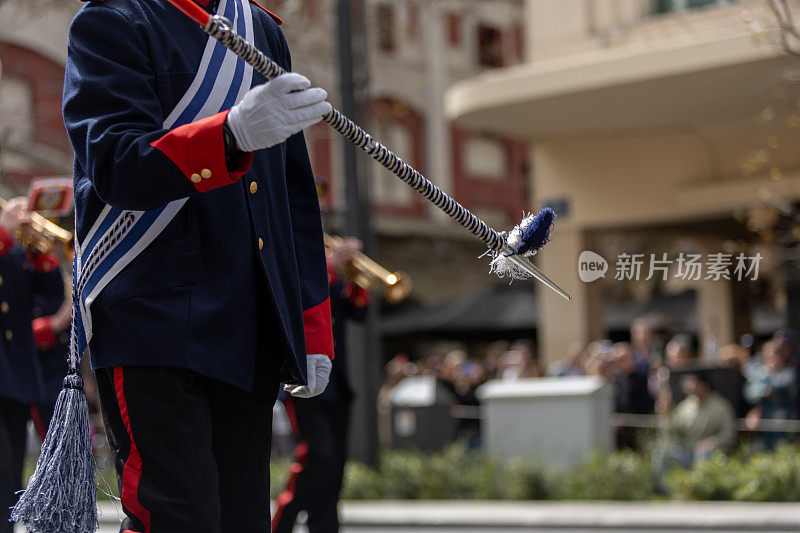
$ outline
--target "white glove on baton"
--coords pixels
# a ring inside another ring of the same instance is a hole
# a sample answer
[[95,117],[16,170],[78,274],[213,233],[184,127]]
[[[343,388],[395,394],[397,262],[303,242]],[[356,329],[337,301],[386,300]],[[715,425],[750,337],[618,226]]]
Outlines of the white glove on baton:
[[303,398],[308,398],[316,396],[322,393],[325,389],[328,383],[332,365],[331,359],[327,355],[319,354],[311,354],[307,356],[307,386],[291,385],[284,385],[284,389],[293,396]]
[[228,115],[227,122],[239,148],[243,151],[248,152],[271,147],[284,141],[291,136],[316,123],[333,108],[326,100],[327,94],[323,88],[309,88],[311,83],[306,77],[296,73],[288,73],[277,77],[267,83],[250,89],[241,102],[232,107]]

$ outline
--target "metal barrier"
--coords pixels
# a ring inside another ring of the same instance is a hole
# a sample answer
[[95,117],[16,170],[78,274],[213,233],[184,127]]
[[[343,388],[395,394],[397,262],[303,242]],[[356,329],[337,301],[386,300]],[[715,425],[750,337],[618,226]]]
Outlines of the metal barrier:
[[[612,418],[614,427],[628,427],[657,429],[663,427],[667,419],[663,415],[651,414],[641,414],[613,413]],[[745,424],[745,419],[737,419],[737,430],[741,432],[768,432],[791,433],[800,433],[800,420],[784,419],[761,419],[757,429],[748,429]],[[450,409],[450,413],[453,418],[478,420],[482,419],[479,406],[453,404]]]

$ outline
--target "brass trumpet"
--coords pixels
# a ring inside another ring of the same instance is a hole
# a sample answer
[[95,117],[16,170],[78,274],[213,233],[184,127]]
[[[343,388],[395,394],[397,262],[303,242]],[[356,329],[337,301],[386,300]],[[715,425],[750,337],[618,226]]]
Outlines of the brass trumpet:
[[[15,233],[15,237],[23,248],[40,253],[49,253],[52,249],[55,241],[59,241],[62,243],[64,252],[67,257],[72,257],[74,250],[74,240],[73,233],[52,222],[46,218],[37,213],[33,212],[31,214],[31,222],[30,227],[37,233],[37,237],[33,238],[23,232],[20,226]],[[0,196],[0,210],[4,207],[8,201]]]
[[[353,273],[350,277],[352,282],[366,290],[371,290],[379,281],[386,286],[384,296],[389,303],[399,303],[407,298],[412,288],[411,279],[403,272],[390,272],[361,252],[357,252],[352,261]],[[339,237],[324,234],[324,241],[326,248],[333,250],[341,246],[343,239]]]

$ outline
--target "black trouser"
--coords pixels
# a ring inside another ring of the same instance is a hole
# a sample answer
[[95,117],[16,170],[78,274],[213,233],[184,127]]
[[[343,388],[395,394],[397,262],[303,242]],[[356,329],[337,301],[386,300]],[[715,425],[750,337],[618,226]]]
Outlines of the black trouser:
[[27,423],[29,416],[29,406],[9,399],[0,398],[0,533],[11,533],[14,525],[9,522],[10,516],[10,507],[14,506],[18,498],[16,492],[23,488],[22,476],[27,432]]
[[284,403],[298,441],[295,457],[286,491],[278,497],[278,506],[272,524],[275,533],[287,533],[292,531],[297,514],[302,510],[306,510],[308,517],[307,525],[310,533],[336,532],[340,528],[337,508],[347,455],[346,450],[349,420],[350,402],[315,399],[288,398]]
[[278,391],[278,371],[265,363],[256,370],[254,391],[250,392],[208,378],[188,370],[163,367],[121,367],[97,370],[97,383],[109,446],[114,456],[123,509],[127,517],[121,529],[149,533],[263,533],[269,530],[269,462],[272,410]]

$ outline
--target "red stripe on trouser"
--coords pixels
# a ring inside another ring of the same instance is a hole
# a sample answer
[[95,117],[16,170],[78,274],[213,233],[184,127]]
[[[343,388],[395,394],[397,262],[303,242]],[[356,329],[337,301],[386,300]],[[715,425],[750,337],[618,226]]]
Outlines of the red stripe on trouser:
[[39,436],[41,441],[43,442],[46,436],[47,430],[43,422],[37,405],[30,406],[30,411],[31,417],[34,423],[35,428]]
[[114,374],[115,389],[122,419],[130,440],[130,452],[123,469],[123,483],[121,495],[121,500],[126,509],[142,522],[145,528],[145,533],[150,533],[150,512],[141,505],[138,496],[138,488],[142,473],[142,464],[140,455],[133,436],[124,389],[123,367],[114,367]]
[[272,521],[272,530],[276,530],[285,509],[289,503],[293,500],[298,476],[302,473],[308,462],[308,453],[309,447],[306,441],[302,439],[297,421],[295,409],[292,400],[288,398],[284,401],[284,406],[291,426],[294,434],[298,438],[298,443],[295,449],[295,460],[290,467],[290,474],[286,488],[277,499],[277,506],[275,514]]

